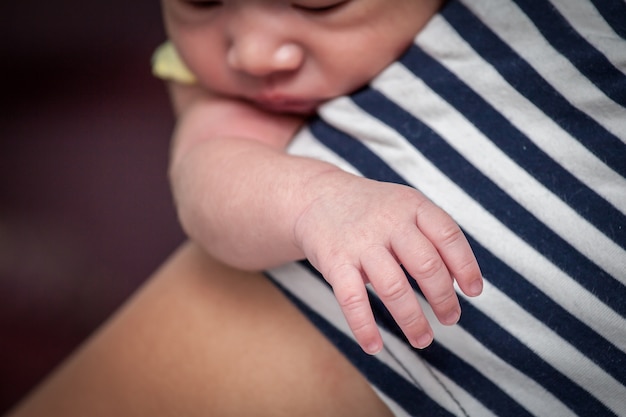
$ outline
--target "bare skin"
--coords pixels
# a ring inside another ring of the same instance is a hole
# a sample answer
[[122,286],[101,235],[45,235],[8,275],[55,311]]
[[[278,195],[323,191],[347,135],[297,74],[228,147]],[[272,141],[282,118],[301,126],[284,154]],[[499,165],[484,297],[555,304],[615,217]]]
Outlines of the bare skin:
[[6,417],[50,416],[223,416],[367,416],[378,417],[392,415],[359,373],[285,298],[268,280],[261,275],[236,271],[207,257],[194,244],[185,244],[117,314],[28,398]]

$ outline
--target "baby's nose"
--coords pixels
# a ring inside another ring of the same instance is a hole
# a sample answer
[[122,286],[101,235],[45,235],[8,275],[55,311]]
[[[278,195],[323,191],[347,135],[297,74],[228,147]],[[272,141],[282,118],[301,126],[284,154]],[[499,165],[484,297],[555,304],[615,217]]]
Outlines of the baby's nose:
[[295,43],[289,42],[276,42],[270,39],[256,38],[253,37],[248,39],[239,39],[233,43],[228,52],[227,61],[230,67],[238,71],[246,72],[251,75],[260,77],[270,75],[277,72],[288,72],[297,70],[302,64],[304,57],[304,52],[302,48]]

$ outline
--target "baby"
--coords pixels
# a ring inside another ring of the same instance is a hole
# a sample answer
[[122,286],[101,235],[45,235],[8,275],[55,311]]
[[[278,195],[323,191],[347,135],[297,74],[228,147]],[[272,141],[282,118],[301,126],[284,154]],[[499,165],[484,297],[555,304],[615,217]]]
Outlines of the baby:
[[[468,243],[455,221],[416,190],[395,184],[378,182],[358,177],[318,160],[288,155],[284,150],[296,132],[323,102],[359,89],[396,59],[411,43],[418,32],[443,4],[443,0],[163,0],[165,23],[172,48],[156,56],[156,71],[172,81],[170,91],[178,122],[174,135],[170,166],[171,182],[181,223],[187,234],[215,258],[236,267],[253,270],[264,269],[306,257],[329,282],[358,343],[370,355],[382,350],[382,341],[369,304],[365,284],[370,283],[414,347],[423,348],[431,343],[433,334],[402,268],[414,278],[441,323],[451,325],[459,320],[460,306],[453,285],[454,279],[467,296],[476,296],[482,291],[482,275]],[[172,72],[158,70],[168,52],[179,68]]]

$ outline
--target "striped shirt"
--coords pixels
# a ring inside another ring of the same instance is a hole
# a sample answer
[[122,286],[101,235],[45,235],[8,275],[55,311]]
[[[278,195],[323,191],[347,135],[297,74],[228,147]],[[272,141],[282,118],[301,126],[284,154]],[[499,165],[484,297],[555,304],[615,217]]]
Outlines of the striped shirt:
[[626,415],[626,3],[622,0],[451,0],[419,35],[408,52],[359,93],[331,101],[320,110],[320,116],[291,143],[289,152],[329,161],[354,174],[416,187],[458,221],[474,250],[486,282],[482,296],[469,299],[459,293],[463,314],[458,326],[440,326],[416,286],[415,291],[435,331],[435,342],[425,350],[412,349],[373,291],[369,296],[386,348],[375,357],[363,353],[351,335],[330,287],[307,261],[292,263],[266,273],[363,374],[397,416],[521,416]]

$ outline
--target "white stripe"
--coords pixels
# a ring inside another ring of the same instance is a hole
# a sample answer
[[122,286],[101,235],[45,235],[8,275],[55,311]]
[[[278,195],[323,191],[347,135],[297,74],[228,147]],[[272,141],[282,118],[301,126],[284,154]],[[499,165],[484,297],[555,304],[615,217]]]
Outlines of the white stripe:
[[[619,348],[626,352],[626,320],[590,293],[507,228],[443,174],[426,158],[394,130],[365,113],[348,100],[335,102],[334,112],[327,112],[324,116],[362,141],[391,166],[410,183],[421,191],[453,217],[458,223],[482,245],[558,303],[571,314],[578,318]],[[343,125],[343,114],[353,114],[350,123]],[[370,137],[377,138],[375,142],[369,142]],[[387,142],[383,144],[379,138],[386,138]],[[581,309],[581,304],[587,308]]]
[[360,172],[353,167],[346,161],[335,153],[319,143],[312,134],[309,129],[306,128],[299,132],[295,139],[291,141],[287,148],[287,152],[292,155],[301,156],[318,159],[335,165],[347,172],[351,173],[355,175],[362,176]]
[[[483,404],[453,381],[418,357],[410,346],[386,331],[381,330],[386,349],[377,356],[400,374],[406,375],[405,368],[411,373],[412,378],[416,379],[421,385],[421,389],[451,413],[459,416],[467,414],[471,416],[493,416],[492,412]],[[419,297],[425,312],[430,310],[432,319],[437,320],[423,299]],[[396,365],[396,359],[403,364],[403,368]],[[475,367],[476,363],[469,363]],[[393,352],[392,356],[387,352]],[[526,382],[532,382],[526,378]]]
[[389,397],[382,392],[375,386],[371,385],[372,388],[381,399],[387,406],[395,417],[411,417],[407,412],[394,401]]
[[[467,84],[494,108],[504,115],[511,123],[541,149],[578,179],[613,205],[623,213],[626,213],[626,179],[607,166],[585,147],[563,130],[532,103],[510,86],[494,68],[475,53],[467,43],[442,19],[435,19],[429,26],[429,32],[424,32],[418,37],[419,45],[435,56],[441,57],[440,63]],[[397,64],[388,69],[376,82],[393,84],[397,72]],[[396,87],[393,96],[403,97],[402,89]],[[626,110],[622,109],[624,129],[626,133]],[[419,102],[421,98],[412,97],[412,102]],[[608,101],[603,97],[600,102]]]
[[432,372],[436,375],[439,380],[451,393],[459,403],[463,409],[454,414],[458,416],[478,416],[482,417],[495,416],[495,414],[482,403],[461,388],[452,380],[434,368],[432,368]]
[[[402,66],[394,65],[374,85],[412,115],[423,120],[471,163],[516,201],[578,250],[626,286],[626,251],[597,229],[528,173],[521,168],[488,139],[471,123],[431,90],[420,80]],[[626,203],[626,182],[622,181],[624,185],[620,198]],[[432,117],[433,114],[445,115],[445,117]]]
[[[579,34],[606,57],[616,68],[626,74],[626,40],[622,39],[603,18],[595,7],[587,0],[551,0],[552,4]],[[622,18],[626,21],[626,15]]]
[[[598,89],[584,76],[564,57],[551,47],[543,37],[531,20],[512,1],[500,0],[495,8],[493,2],[468,0],[463,3],[474,13],[493,31],[507,43],[516,53],[522,57],[550,84],[572,104],[604,126],[616,136],[626,142],[626,110],[611,100],[607,100],[603,92]],[[424,29],[418,38],[430,32]]]

